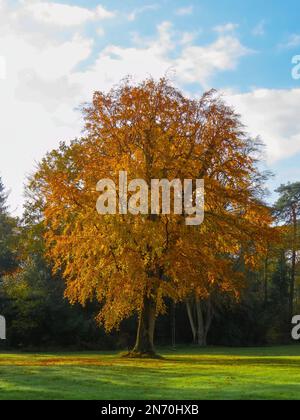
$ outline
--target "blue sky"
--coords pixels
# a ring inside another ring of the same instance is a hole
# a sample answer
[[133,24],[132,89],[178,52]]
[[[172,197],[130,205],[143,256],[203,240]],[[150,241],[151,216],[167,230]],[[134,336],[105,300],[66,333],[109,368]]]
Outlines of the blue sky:
[[[165,0],[155,3],[155,1],[101,1],[103,5],[112,10],[117,10],[120,14],[118,21],[111,21],[105,24],[107,36],[97,42],[99,50],[109,43],[125,46],[132,45],[132,32],[136,31],[145,38],[155,36],[156,28],[162,21],[171,21],[178,32],[195,32],[195,41],[199,44],[207,44],[214,41],[215,37],[214,28],[231,23],[239,26],[234,31],[243,44],[253,50],[253,54],[241,60],[238,71],[219,74],[212,79],[214,87],[219,88],[226,86],[232,86],[242,91],[247,91],[253,87],[276,88],[288,88],[299,87],[299,83],[290,78],[292,53],[300,53],[300,38],[295,46],[287,47],[293,35],[300,35],[299,21],[300,3],[296,0],[288,0],[284,3],[280,0],[267,0],[263,2],[259,0],[247,0],[243,1],[235,0],[194,0],[189,1],[181,0]],[[98,3],[97,1],[71,1],[73,5],[96,7]],[[129,15],[136,10],[137,14],[135,21],[124,20],[123,15]],[[87,33],[92,34],[97,25],[87,28]],[[180,14],[176,12],[186,9],[186,13]]]
[[79,104],[90,99],[93,91],[97,89],[106,90],[130,73],[138,81],[148,76],[159,77],[166,74],[188,95],[195,96],[212,87],[219,89],[227,102],[238,110],[251,135],[260,135],[266,145],[264,166],[275,173],[275,178],[268,184],[272,190],[283,182],[300,180],[300,78],[296,81],[292,76],[292,58],[300,54],[299,2],[295,0],[268,0],[263,2],[258,0],[203,0],[123,1],[119,0],[85,1],[0,0],[0,110],[2,117],[0,121],[0,172],[10,191],[10,208],[18,214],[22,211],[22,193],[25,176],[33,171],[35,165],[48,149],[55,148],[60,140],[67,140],[79,135],[82,125],[79,114],[75,109]]

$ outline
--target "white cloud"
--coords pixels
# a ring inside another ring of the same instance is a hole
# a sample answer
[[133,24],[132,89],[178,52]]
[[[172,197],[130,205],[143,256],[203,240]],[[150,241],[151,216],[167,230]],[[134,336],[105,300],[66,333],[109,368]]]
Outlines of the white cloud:
[[127,16],[129,21],[135,21],[138,16],[139,15],[145,12],[150,11],[154,11],[159,9],[161,5],[157,4],[150,4],[139,8],[135,9]]
[[182,82],[199,83],[205,87],[209,87],[209,83],[212,77],[219,72],[230,70],[234,70],[237,66],[240,58],[251,53],[251,51],[242,45],[238,39],[230,35],[220,37],[212,44],[204,46],[188,46],[183,50],[181,56],[175,61],[178,77]]
[[226,100],[235,107],[236,111],[242,115],[243,121],[251,133],[256,136],[259,135],[266,145],[266,153],[268,161],[270,164],[292,156],[300,152],[300,122],[299,115],[300,89],[282,90],[262,89],[258,89],[251,92],[242,94],[229,93],[225,94]]
[[175,13],[179,16],[185,16],[190,15],[192,14],[194,9],[192,5],[189,6],[177,9]]
[[[23,188],[24,176],[34,170],[34,161],[39,161],[46,151],[56,147],[59,141],[71,139],[79,135],[81,131],[81,116],[73,109],[81,103],[91,99],[93,91],[97,89],[106,90],[125,76],[131,74],[137,81],[149,76],[157,78],[175,71],[174,82],[183,87],[187,82],[196,83],[202,86],[209,86],[212,77],[222,71],[234,69],[238,64],[240,56],[250,53],[235,36],[218,34],[215,41],[207,45],[198,46],[191,34],[179,33],[173,30],[171,23],[165,22],[158,26],[156,36],[128,47],[122,47],[118,45],[108,45],[96,54],[93,39],[82,34],[80,25],[88,21],[96,21],[105,16],[100,9],[79,8],[67,5],[62,17],[55,5],[50,14],[43,14],[40,7],[41,2],[30,2],[26,0],[13,7],[9,2],[2,2],[0,18],[0,55],[7,64],[6,80],[0,80],[0,171],[12,193],[10,201],[14,209],[19,204]],[[27,7],[32,7],[33,14],[29,15]]]
[[197,36],[198,36],[199,32],[184,32],[181,37],[180,43],[181,45],[185,45],[193,43]]
[[292,49],[300,46],[300,34],[291,34],[287,42],[279,45],[279,48],[288,49]]
[[0,57],[0,80],[5,80],[6,78],[6,61],[5,57],[1,56]]
[[96,31],[96,32],[99,37],[103,37],[105,34],[105,32],[103,28],[99,27],[98,27]]
[[115,12],[109,11],[102,6],[103,5],[98,5],[95,10],[95,18],[99,20],[104,19],[113,18],[116,14]]
[[238,39],[231,35],[219,36],[215,42],[204,46],[193,45],[191,37],[187,37],[183,34],[185,42],[179,41],[181,47],[178,52],[178,44],[175,43],[172,36],[172,26],[169,22],[165,22],[158,27],[158,34],[156,39],[141,42],[141,38],[135,39],[139,45],[126,48],[113,45],[107,47],[102,51],[97,60],[87,71],[82,74],[77,76],[85,79],[80,83],[88,83],[88,80],[94,80],[93,86],[101,80],[102,84],[106,86],[113,83],[117,83],[124,75],[132,74],[135,80],[140,80],[147,76],[159,77],[167,73],[171,70],[175,72],[175,81],[181,85],[188,83],[198,83],[204,87],[208,87],[213,76],[219,72],[235,69],[241,57],[252,52],[242,45]]
[[104,7],[100,5],[95,8],[97,9],[90,9],[67,4],[37,1],[33,0],[23,0],[22,3],[23,6],[21,10],[23,14],[29,16],[39,22],[50,25],[55,25],[65,27],[79,26],[87,22],[101,20],[114,17],[114,13],[105,9]]
[[78,65],[84,60],[89,57],[92,51],[92,41],[79,35],[72,35],[70,39],[58,39],[56,31],[43,33],[43,29],[24,25],[26,21],[19,22],[24,16],[24,4],[20,4],[17,10],[2,4],[3,8],[0,18],[0,54],[2,58],[2,63],[7,63],[6,78],[0,81],[0,172],[3,176],[8,188],[12,190],[10,201],[13,210],[20,204],[25,176],[34,170],[34,162],[40,160],[46,151],[55,147],[60,140],[72,138],[80,133],[80,121],[73,108],[78,105],[83,97],[83,87],[71,81],[69,77],[71,73],[75,73]]
[[227,23],[223,25],[219,25],[214,28],[215,31],[219,33],[223,33],[232,32],[238,28],[240,26],[237,24],[231,23]]
[[[153,40],[148,40],[143,42],[143,47],[135,46],[126,48],[115,45],[109,45],[103,49],[94,63],[89,68],[84,71],[75,73],[70,76],[70,80],[74,83],[78,83],[85,87],[86,99],[90,99],[94,89],[108,89],[126,75],[131,75],[135,81],[143,80],[147,76],[152,76],[158,78],[166,74],[177,62],[169,58],[169,53],[173,52],[176,46],[172,40],[171,29],[171,23],[165,22],[158,26],[157,38]],[[136,39],[139,45],[142,39]]]

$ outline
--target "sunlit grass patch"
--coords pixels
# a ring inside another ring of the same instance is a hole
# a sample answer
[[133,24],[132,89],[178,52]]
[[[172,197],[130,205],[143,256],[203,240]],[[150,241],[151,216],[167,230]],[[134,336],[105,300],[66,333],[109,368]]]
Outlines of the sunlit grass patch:
[[213,348],[206,349],[190,348],[181,348],[176,351],[162,349],[163,359],[125,359],[116,353],[94,353],[0,354],[0,399],[148,399],[295,399],[300,399],[300,346],[248,349],[235,349]]

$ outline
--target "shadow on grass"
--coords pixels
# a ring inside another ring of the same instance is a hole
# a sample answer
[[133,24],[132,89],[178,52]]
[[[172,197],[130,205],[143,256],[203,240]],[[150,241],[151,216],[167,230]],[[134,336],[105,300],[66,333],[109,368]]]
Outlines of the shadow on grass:
[[[252,382],[233,372],[228,373],[208,370],[204,369],[203,372],[185,374],[165,371],[160,375],[155,370],[139,368],[129,374],[127,369],[101,370],[97,371],[86,368],[76,368],[68,367],[63,370],[59,368],[43,368],[36,371],[23,371],[21,375],[16,368],[11,371],[8,379],[6,372],[1,369],[1,399],[61,400],[65,399],[96,400],[159,399],[197,400],[206,399],[300,399],[300,384],[281,383],[277,380],[266,380],[263,375],[259,378],[255,378]],[[2,386],[3,379],[6,383],[5,387]]]
[[[187,400],[216,399],[300,399],[300,348],[289,348],[257,349],[210,349],[199,350],[193,349],[178,350],[178,354],[174,352],[162,351],[166,358],[162,360],[135,360],[123,359],[117,356],[89,354],[68,356],[64,355],[31,355],[16,357],[8,356],[6,363],[4,354],[0,360],[0,399],[82,399],[86,400],[169,399]],[[14,363],[20,363],[17,367]]]
[[170,348],[164,349],[160,349],[160,352],[169,356],[175,355],[179,353],[183,356],[223,356],[230,357],[234,356],[243,357],[289,357],[300,356],[300,345],[296,344],[297,345],[269,347],[238,347],[234,348],[228,347],[213,347],[199,348],[198,346],[180,347],[180,346],[175,350]]
[[166,362],[173,363],[177,363],[179,367],[181,363],[200,366],[204,367],[207,366],[217,365],[227,367],[241,366],[246,367],[263,366],[266,368],[269,366],[274,368],[279,367],[289,367],[300,368],[300,360],[291,359],[285,358],[287,359],[266,358],[268,357],[261,358],[257,358],[253,357],[249,358],[238,358],[234,359],[230,358],[214,357],[215,358],[206,357],[202,360],[197,360],[186,357],[182,357],[178,358],[175,357],[171,359],[166,359]]

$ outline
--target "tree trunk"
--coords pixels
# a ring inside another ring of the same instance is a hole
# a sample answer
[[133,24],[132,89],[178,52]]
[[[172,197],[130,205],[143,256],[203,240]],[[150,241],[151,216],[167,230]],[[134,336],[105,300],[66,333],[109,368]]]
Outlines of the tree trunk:
[[295,209],[293,209],[293,241],[292,262],[291,279],[290,288],[289,305],[290,318],[291,320],[294,315],[294,298],[295,290],[296,268],[297,246],[297,217]]
[[289,305],[290,318],[291,320],[294,315],[294,303],[295,285],[295,279],[296,273],[295,275],[296,267],[296,251],[293,251],[292,256],[292,270],[291,275],[290,290]]
[[176,347],[176,303],[172,301],[171,306],[171,328],[172,342],[172,346],[174,350]]
[[207,345],[207,339],[208,333],[210,329],[213,319],[214,315],[213,304],[212,306],[211,298],[209,297],[206,303],[207,305],[206,315],[205,330],[205,345]]
[[206,301],[201,300],[195,296],[193,296],[186,300],[186,306],[192,332],[193,336],[193,343],[203,347],[207,347],[207,338],[209,330],[210,329],[213,317],[213,309],[210,296]]
[[187,299],[186,302],[187,311],[189,319],[192,332],[193,336],[193,343],[196,344],[196,329],[193,317],[193,311],[191,299]]
[[143,357],[144,356],[155,356],[154,339],[154,335],[156,316],[156,304],[154,300],[150,298],[146,297],[144,299],[143,308],[139,317],[139,321],[137,335],[136,343],[134,349],[130,354]]
[[264,304],[267,305],[268,301],[268,268],[269,262],[268,255],[265,259],[264,270]]
[[201,303],[199,299],[197,297],[196,300],[196,311],[198,324],[197,333],[197,344],[201,347],[206,347],[207,343],[206,344],[205,333],[204,317],[203,315]]

